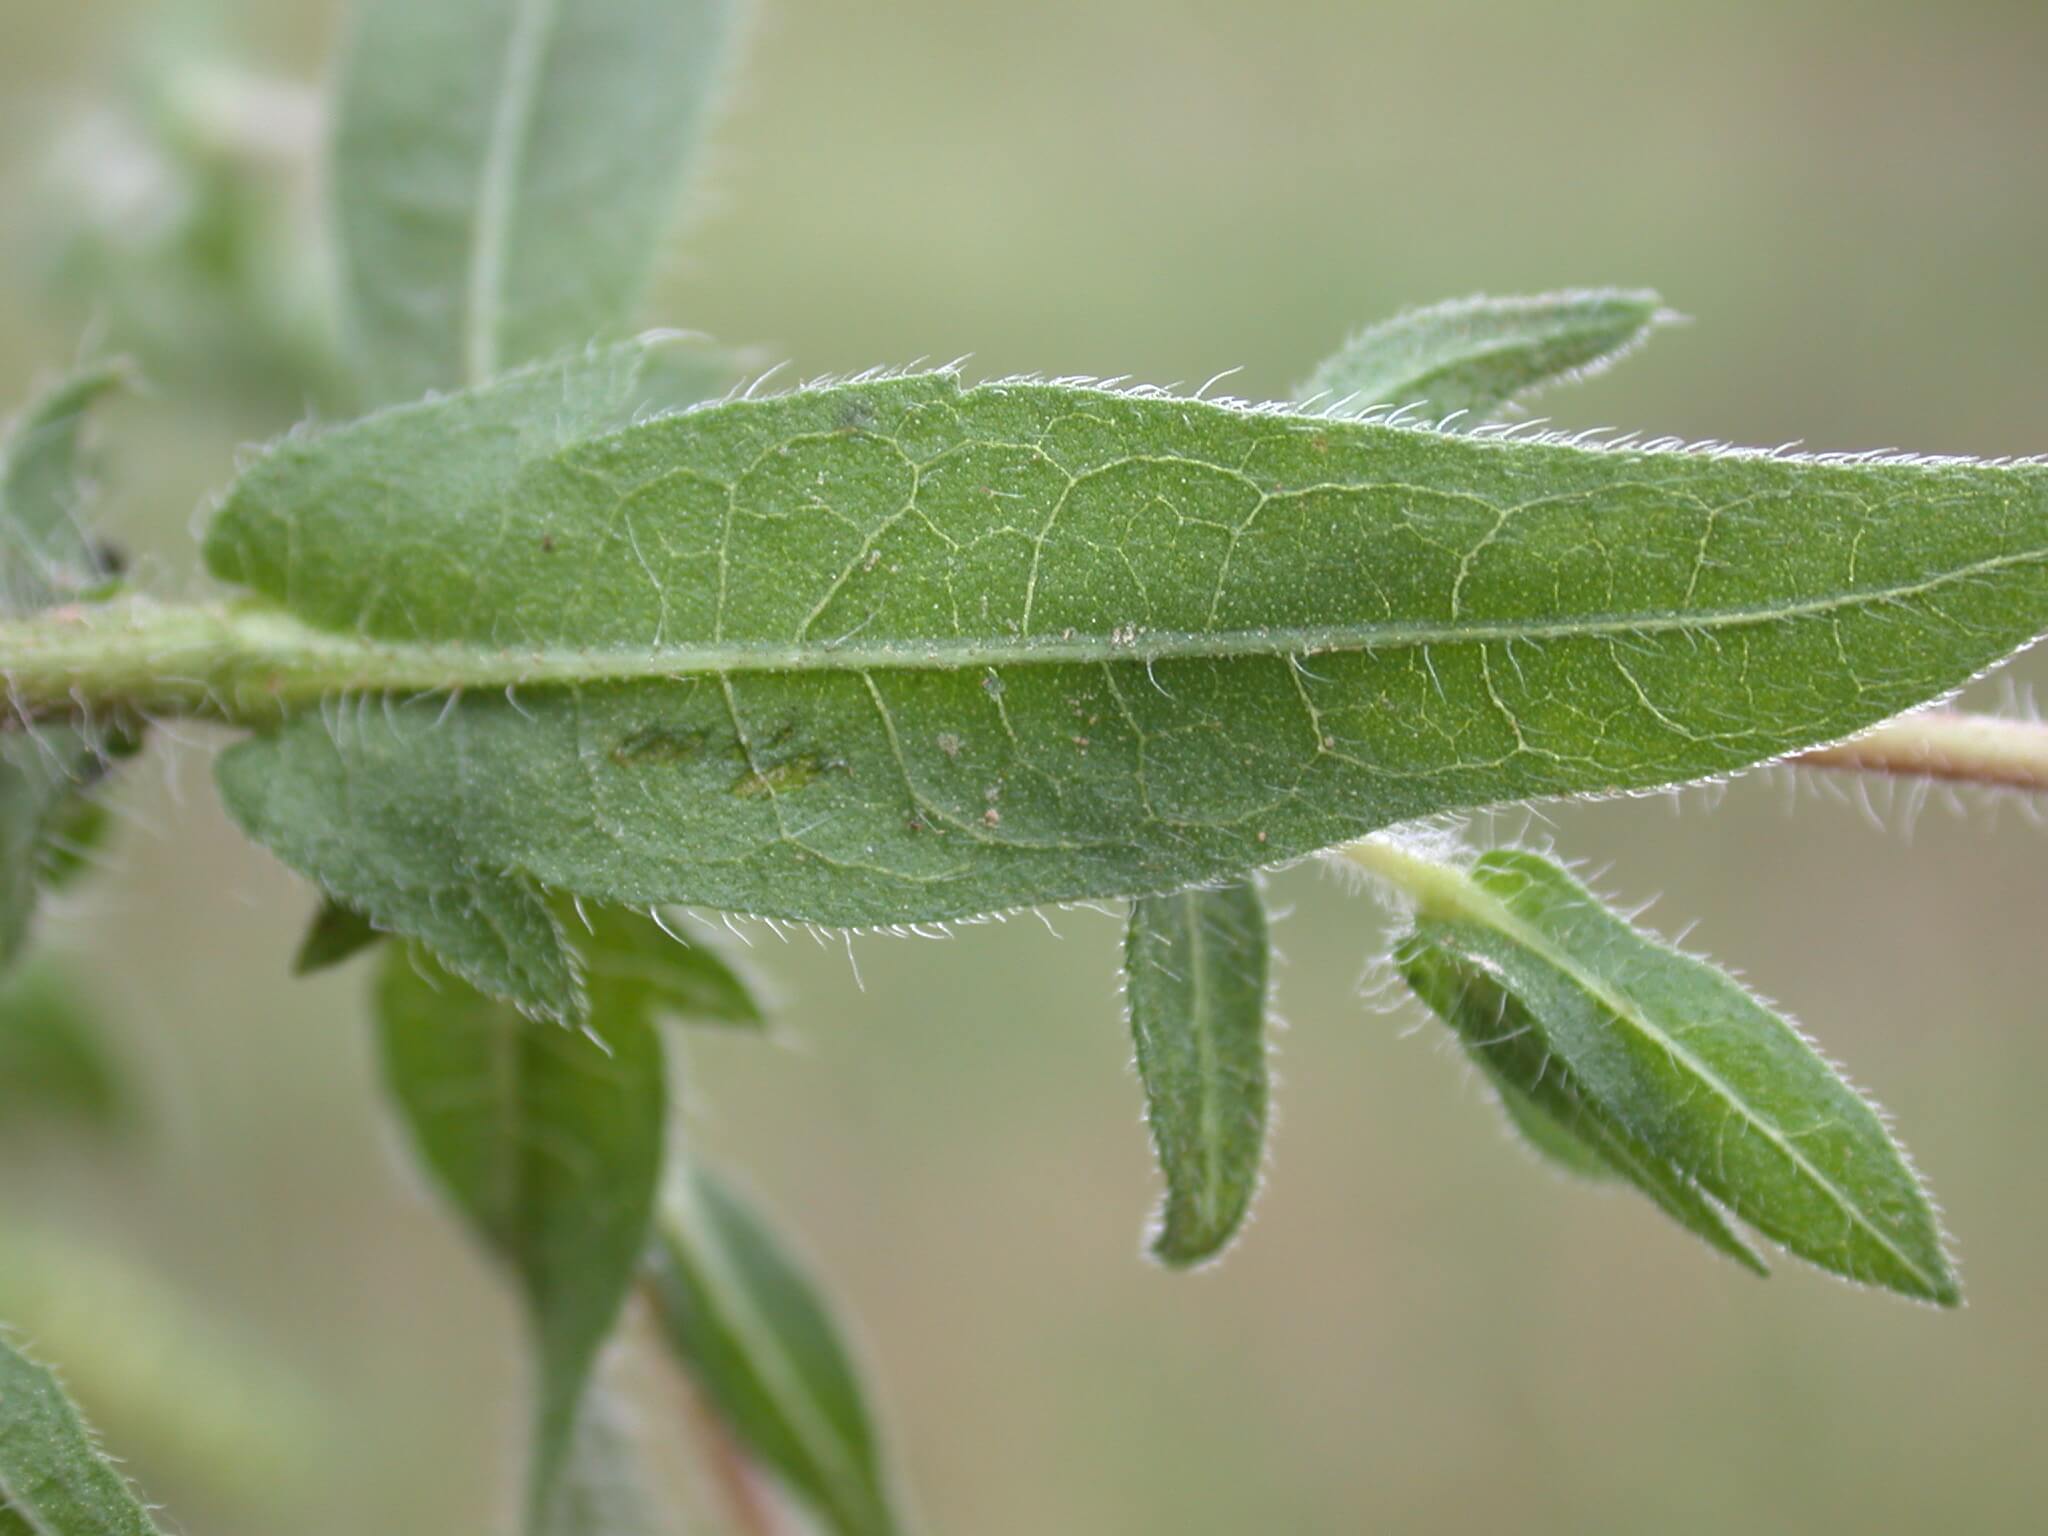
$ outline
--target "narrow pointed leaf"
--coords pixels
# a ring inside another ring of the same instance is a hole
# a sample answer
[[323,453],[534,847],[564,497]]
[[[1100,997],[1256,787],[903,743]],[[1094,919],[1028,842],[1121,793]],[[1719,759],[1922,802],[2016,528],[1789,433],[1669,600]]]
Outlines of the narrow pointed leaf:
[[1415,993],[1457,1032],[1462,1044],[1495,1084],[1507,1114],[1533,1147],[1568,1170],[1585,1177],[1618,1177],[1634,1185],[1683,1227],[1755,1273],[1767,1274],[1767,1265],[1686,1172],[1586,1096],[1577,1082],[1546,1045],[1546,1037],[1519,998],[1500,985],[1486,968],[1415,935],[1396,948],[1396,964]]
[[419,1157],[454,1206],[520,1286],[530,1315],[538,1365],[538,1404],[531,1465],[531,1506],[536,1522],[551,1508],[592,1363],[617,1316],[650,1232],[663,1151],[666,1095],[659,1037],[644,1020],[595,1013],[583,1032],[531,1019],[467,986],[411,946],[387,945],[376,999],[386,1083]]
[[1270,957],[1265,910],[1254,881],[1134,901],[1124,950],[1127,1000],[1150,1132],[1167,1188],[1152,1251],[1163,1263],[1181,1268],[1215,1257],[1231,1242],[1248,1212],[1260,1181],[1268,1114],[1267,1010]]
[[[125,381],[125,370],[112,365],[79,374],[32,403],[0,439],[0,618],[29,614],[91,588],[106,577],[105,554],[92,542],[83,518],[88,485],[82,463],[82,433],[89,408]],[[106,770],[106,756],[80,727],[39,725],[6,731],[0,738],[0,969],[12,961],[26,941],[39,891],[71,850],[88,802],[80,797]]]
[[1411,407],[1418,417],[1435,420],[1456,416],[1460,431],[1494,418],[1508,404],[1557,381],[1601,370],[1638,345],[1667,315],[1657,294],[1644,290],[1597,289],[1525,297],[1468,299],[1414,310],[1364,330],[1318,367],[1296,395],[1342,414],[1380,406]]
[[1554,1059],[1577,1097],[1750,1225],[1804,1259],[1846,1277],[1947,1306],[1959,1293],[1927,1194],[1876,1112],[1789,1025],[1721,970],[1668,949],[1613,914],[1562,869],[1534,854],[1506,851],[1485,854],[1470,871],[1470,896],[1456,913],[1424,913],[1417,935],[1468,973],[1482,973],[1519,1005],[1514,1022],[1527,1024],[1524,1048]]
[[306,976],[340,965],[375,944],[382,936],[365,916],[352,907],[329,898],[322,901],[295,955],[292,968],[294,976]]
[[810,1279],[752,1209],[731,1188],[694,1166],[680,1176],[648,1262],[648,1278],[666,1336],[693,1383],[743,1447],[778,1476],[835,1536],[889,1536],[903,1527],[892,1503],[876,1431],[855,1366],[825,1303]]
[[374,913],[362,885],[425,827],[457,843],[472,863],[604,902],[693,905],[844,925],[939,920],[1040,902],[1177,890],[1455,807],[1695,780],[1852,732],[1953,687],[2048,627],[2048,465],[1817,462],[1512,443],[1049,384],[962,386],[942,373],[692,409],[478,469],[451,430],[448,456],[411,482],[388,450],[481,410],[469,397],[403,408],[319,438],[288,441],[235,487],[208,533],[210,567],[281,607],[263,617],[314,687],[393,690],[336,728],[311,710],[223,755],[220,782],[237,819],[287,861]]
[[26,1536],[156,1536],[158,1529],[114,1465],[97,1447],[89,1430],[51,1372],[0,1339],[0,1533],[22,1532]]
[[629,329],[662,247],[684,173],[692,162],[737,6],[730,0],[362,0],[341,73],[332,169],[351,341],[373,398],[391,401],[489,378],[502,369]]

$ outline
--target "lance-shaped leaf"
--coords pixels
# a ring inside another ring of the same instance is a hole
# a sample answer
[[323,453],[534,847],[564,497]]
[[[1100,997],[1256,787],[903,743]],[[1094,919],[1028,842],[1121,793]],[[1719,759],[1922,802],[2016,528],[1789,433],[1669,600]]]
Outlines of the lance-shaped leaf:
[[4,1340],[0,1340],[0,1534],[30,1536],[156,1536],[158,1529],[114,1465],[99,1451],[86,1425],[49,1370],[33,1362]]
[[[34,402],[0,439],[0,617],[22,616],[90,590],[107,578],[107,556],[90,538],[82,517],[88,489],[81,463],[81,437],[89,407],[124,382],[125,370],[112,364],[78,375]],[[92,815],[79,795],[104,773],[108,753],[78,726],[37,724],[0,735],[0,968],[11,962],[26,940],[39,889],[75,854]]]
[[1525,1005],[1484,967],[1414,934],[1396,948],[1395,963],[1414,992],[1455,1030],[1466,1049],[1496,1087],[1504,1111],[1530,1145],[1557,1164],[1582,1177],[1618,1177],[1636,1186],[1678,1223],[1753,1272],[1767,1274],[1767,1266],[1687,1173],[1585,1095],[1576,1080],[1553,1054]]
[[[961,385],[945,373],[837,386],[673,414],[482,470],[458,452],[476,398],[425,403],[278,448],[231,492],[206,539],[210,568],[282,608],[247,618],[309,701],[325,689],[392,690],[382,704],[295,719],[222,756],[226,803],[252,835],[366,911],[425,832],[457,846],[470,864],[622,905],[690,904],[851,926],[960,917],[1037,902],[1175,891],[1450,808],[1699,779],[1853,732],[1960,683],[2048,626],[2048,465],[1810,461],[1505,442],[1053,384]],[[451,456],[410,477],[388,451],[444,426]]]
[[[1450,966],[1439,992],[1481,975],[1512,1000],[1513,1058],[1502,1074],[1526,1090],[1549,1061],[1565,1073],[1552,1114],[1581,1134],[1611,1121],[1626,1137],[1787,1250],[1839,1275],[1947,1306],[1959,1297],[1928,1196],[1875,1110],[1822,1060],[1791,1025],[1717,968],[1669,949],[1618,918],[1558,866],[1533,854],[1505,851],[1483,855],[1451,901],[1424,902],[1416,932],[1422,946],[1442,951]],[[1613,1163],[1614,1142],[1598,1142]],[[1472,1019],[1457,1025],[1474,1039]]]
[[353,347],[374,399],[395,400],[490,378],[502,369],[629,329],[660,250],[684,172],[690,164],[737,6],[727,0],[362,0],[341,74],[332,173]]
[[1260,1179],[1268,1115],[1267,1010],[1270,955],[1265,907],[1254,881],[1245,880],[1219,887],[1139,899],[1132,904],[1125,948],[1126,995],[1150,1131],[1167,1188],[1152,1251],[1163,1263],[1182,1268],[1212,1258],[1234,1238],[1251,1205]]
[[760,1218],[733,1190],[700,1168],[690,1167],[672,1181],[672,1194],[647,1264],[648,1281],[666,1337],[689,1378],[742,1446],[773,1471],[836,1536],[887,1536],[901,1529],[875,1429],[854,1363],[818,1290]]
[[1511,298],[1477,297],[1410,311],[1364,330],[1322,363],[1297,392],[1297,398],[1342,413],[1380,406],[1408,407],[1426,419],[1460,418],[1453,424],[1464,431],[1497,415],[1503,407],[1554,382],[1597,372],[1629,352],[1669,317],[1655,292],[1600,289]]
[[662,1160],[666,1096],[659,1036],[643,1019],[595,1013],[583,1032],[531,1019],[467,986],[412,947],[387,945],[378,990],[379,1029],[387,1084],[420,1159],[494,1256],[510,1269],[525,1297],[537,1350],[538,1402],[531,1466],[531,1508],[536,1529],[551,1508],[592,1362],[614,1323],[649,1235]]

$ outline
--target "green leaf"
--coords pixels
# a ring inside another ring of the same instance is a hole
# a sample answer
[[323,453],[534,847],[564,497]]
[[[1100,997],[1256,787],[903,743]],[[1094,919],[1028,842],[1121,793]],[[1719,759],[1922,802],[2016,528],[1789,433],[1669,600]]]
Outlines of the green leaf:
[[855,1367],[819,1292],[761,1220],[728,1186],[694,1166],[680,1171],[648,1262],[649,1282],[666,1335],[690,1378],[743,1447],[775,1472],[836,1536],[886,1536],[903,1528],[894,1511],[876,1434]]
[[[466,424],[495,410],[493,393],[402,408],[319,438],[287,440],[233,489],[206,540],[211,570],[284,607],[316,681],[391,695],[323,718],[310,711],[222,756],[219,780],[234,816],[282,858],[392,926],[371,899],[422,835],[445,840],[476,870],[506,871],[591,899],[642,907],[678,903],[850,926],[947,919],[1042,902],[1176,891],[1446,809],[1697,780],[1856,731],[1959,684],[2048,626],[2048,465],[1819,461],[1505,442],[1053,384],[961,385],[944,373],[842,385],[673,414],[487,466],[469,456]],[[393,449],[439,434],[447,454],[414,475]]]
[[120,1070],[104,1042],[100,1026],[67,970],[38,955],[0,978],[0,1106],[9,1122],[29,1117],[62,1115],[103,1127],[115,1127],[128,1118],[131,1108]]
[[156,1536],[158,1529],[112,1463],[98,1450],[86,1425],[51,1373],[0,1339],[0,1532],[20,1531],[29,1536]]
[[537,1525],[550,1506],[575,1430],[578,1408],[595,1355],[613,1326],[648,1239],[659,1181],[667,1100],[659,1036],[643,1019],[599,1013],[582,1032],[530,1018],[469,988],[414,948],[387,945],[376,999],[386,1082],[421,1160],[495,1257],[510,1269],[525,1296],[537,1348],[539,1397],[531,1470],[531,1507]]
[[340,965],[375,944],[382,936],[366,917],[350,906],[328,898],[322,901],[295,955],[292,970],[295,976],[306,976]]
[[767,1022],[754,982],[745,975],[736,960],[706,936],[687,937],[650,914],[618,908],[588,908],[564,922],[581,960],[593,1014],[761,1029]]
[[[1928,1196],[1877,1114],[1789,1025],[1719,969],[1668,949],[1614,915],[1566,872],[1534,854],[1505,851],[1485,854],[1447,897],[1425,902],[1403,964],[1421,972],[1419,991],[1451,1021],[1513,1083],[1528,1092],[1561,1071],[1546,1108],[1575,1131],[1613,1129],[1789,1251],[1839,1275],[1949,1306],[1959,1297]],[[1613,1163],[1618,1142],[1603,1138],[1596,1143]]]
[[1547,385],[1600,371],[1633,349],[1669,317],[1655,292],[1601,289],[1508,298],[1479,297],[1413,310],[1363,331],[1321,364],[1296,396],[1341,414],[1382,406],[1410,407],[1424,419],[1459,417],[1455,428],[1466,431],[1496,416],[1504,406]]
[[1583,1177],[1618,1177],[1636,1186],[1681,1226],[1755,1273],[1768,1274],[1768,1266],[1681,1168],[1588,1097],[1568,1069],[1553,1055],[1539,1026],[1521,1000],[1498,983],[1487,969],[1417,935],[1396,948],[1395,963],[1415,993],[1456,1031],[1468,1052],[1496,1086],[1504,1111],[1533,1148],[1568,1170]]
[[[505,869],[493,856],[472,856],[460,825],[432,815],[416,820],[409,806],[368,793],[346,830],[325,842],[318,861],[333,873],[325,888],[340,904],[354,908],[376,929],[426,941],[456,975],[541,1017],[579,1022],[587,1011],[578,968],[560,922],[533,880]],[[453,414],[431,419],[415,411],[392,411],[370,418],[376,469],[391,488],[398,518],[425,521],[438,498],[476,506],[507,495],[518,466],[592,435],[620,428],[646,413],[672,410],[727,388],[733,372],[729,358],[678,337],[654,336],[517,371],[486,389],[463,396]],[[369,725],[364,711],[337,710],[327,721],[337,743]]]
[[[78,375],[35,401],[0,439],[0,617],[24,615],[65,600],[106,579],[106,555],[86,530],[83,514],[88,495],[81,440],[89,407],[127,380],[120,365],[107,365]],[[90,831],[91,805],[79,793],[100,779],[116,746],[78,726],[26,723],[0,732],[0,970],[13,961],[26,941],[40,891],[80,849],[78,834]]]
[[1139,1072],[1146,1091],[1147,1120],[1168,1191],[1151,1251],[1170,1266],[1185,1267],[1215,1257],[1232,1241],[1249,1209],[1259,1183],[1268,1117],[1267,1009],[1270,956],[1265,907],[1252,880],[1137,900],[1132,904],[1125,951],[1127,998]]
[[692,160],[737,6],[721,0],[361,0],[342,69],[332,167],[351,339],[373,397],[390,401],[489,378],[504,368],[629,329],[659,254],[681,180]]

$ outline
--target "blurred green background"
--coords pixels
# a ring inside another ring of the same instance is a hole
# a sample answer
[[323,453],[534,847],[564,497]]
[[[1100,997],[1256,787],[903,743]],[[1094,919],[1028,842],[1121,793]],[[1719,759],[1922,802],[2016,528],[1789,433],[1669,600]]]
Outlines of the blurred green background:
[[[692,1037],[686,1090],[698,1142],[748,1179],[838,1285],[932,1532],[2033,1532],[2048,1506],[2048,1204],[2040,1196],[2048,834],[2009,802],[1907,810],[1764,774],[1714,793],[1547,810],[1538,829],[1628,897],[1790,1007],[1896,1116],[1958,1234],[1969,1307],[1945,1316],[1797,1271],[1760,1284],[1674,1231],[1641,1200],[1570,1188],[1518,1153],[1439,1032],[1360,996],[1385,934],[1378,909],[1309,868],[1280,875],[1281,1122],[1256,1223],[1219,1270],[1175,1278],[1139,1257],[1154,1186],[1116,990],[1117,923],[1088,911],[963,930],[947,943],[864,938],[846,953],[753,936],[789,1004],[779,1045]],[[1032,6],[767,0],[653,318],[753,344],[804,374],[973,352],[970,371],[1124,374],[1278,396],[1355,323],[1441,296],[1605,282],[1653,285],[1696,320],[1594,385],[1543,402],[1562,420],[1742,441],[1996,454],[2047,450],[2048,10],[2035,3],[1360,3],[1059,0]],[[222,822],[206,780],[212,739],[195,729],[128,774],[112,871],[63,900],[44,937],[79,957],[146,1113],[125,1139],[6,1122],[0,1217],[120,1256],[227,1326],[218,1391],[233,1396],[240,1349],[296,1409],[263,1412],[279,1444],[208,1462],[171,1444],[198,1408],[95,1402],[89,1355],[155,1323],[141,1298],[81,1315],[72,1283],[18,1283],[10,1320],[59,1359],[137,1475],[196,1532],[444,1536],[506,1521],[522,1408],[513,1304],[405,1167],[375,1096],[360,967],[300,985],[284,974],[311,896]],[[52,146],[97,102],[135,98],[162,4],[0,0],[0,401],[11,401],[119,318],[53,295]],[[208,393],[173,371],[107,415],[106,519],[161,588],[196,590],[189,528],[246,443],[298,414],[291,387]],[[337,9],[325,0],[245,0],[212,7],[248,65],[314,80]],[[629,1367],[649,1448],[667,1457],[678,1417],[659,1374]]]

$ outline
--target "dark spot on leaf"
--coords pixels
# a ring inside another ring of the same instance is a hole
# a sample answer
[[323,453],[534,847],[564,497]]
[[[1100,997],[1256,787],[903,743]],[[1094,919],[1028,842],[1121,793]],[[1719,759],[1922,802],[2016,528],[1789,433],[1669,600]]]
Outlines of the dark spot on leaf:
[[614,762],[623,765],[639,762],[686,762],[700,755],[707,741],[706,732],[700,729],[683,729],[663,724],[653,724],[633,733],[612,749],[610,756]]

